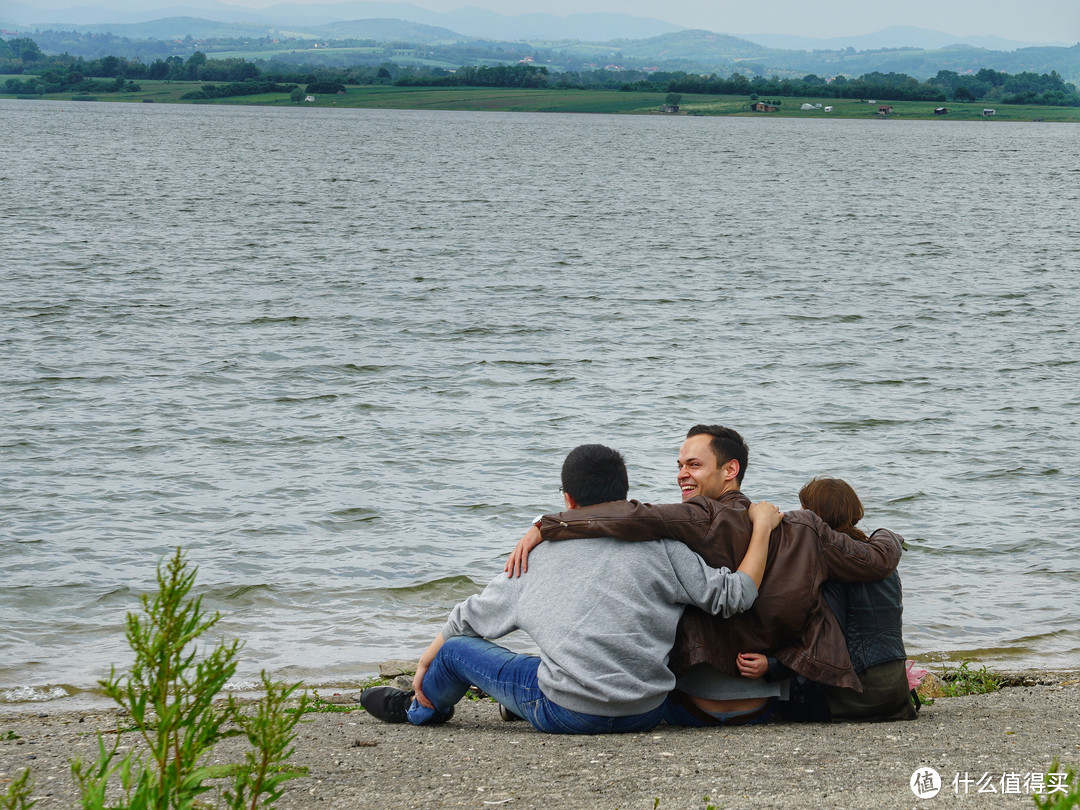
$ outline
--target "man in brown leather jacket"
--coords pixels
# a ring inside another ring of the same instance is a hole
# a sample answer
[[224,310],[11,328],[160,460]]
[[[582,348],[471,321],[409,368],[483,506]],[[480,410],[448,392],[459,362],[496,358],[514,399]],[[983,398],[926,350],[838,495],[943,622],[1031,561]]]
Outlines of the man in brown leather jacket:
[[[721,622],[693,607],[685,611],[668,665],[678,675],[696,664],[707,664],[725,676],[737,676],[736,656],[744,651],[772,655],[795,672],[817,682],[862,690],[851,664],[843,634],[821,592],[824,581],[875,581],[889,575],[899,563],[902,538],[886,529],[878,530],[864,543],[831,529],[814,513],[802,510],[788,513],[771,535],[768,562],[758,598],[751,610]],[[735,568],[745,552],[752,531],[747,509],[751,502],[739,491],[749,455],[745,443],[736,431],[718,425],[692,427],[680,451],[678,480],[683,500],[681,504],[651,505],[633,501],[599,504],[570,512],[544,516],[519,543],[505,568],[512,576],[527,569],[527,550],[541,541],[603,536],[627,540],[647,540],[665,537],[682,541],[713,566]]]

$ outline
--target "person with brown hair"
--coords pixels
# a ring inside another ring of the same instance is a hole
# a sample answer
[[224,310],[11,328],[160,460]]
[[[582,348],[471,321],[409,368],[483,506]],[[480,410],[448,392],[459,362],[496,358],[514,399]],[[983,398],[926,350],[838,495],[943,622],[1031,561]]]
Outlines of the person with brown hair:
[[[909,686],[906,670],[906,653],[902,636],[902,588],[898,573],[894,571],[883,579],[871,582],[825,582],[824,595],[843,632],[852,664],[862,683],[862,691],[819,683],[798,676],[774,658],[758,653],[740,653],[737,661],[740,674],[747,678],[771,681],[793,678],[790,700],[778,703],[778,713],[790,720],[815,721],[915,719],[920,704]],[[864,515],[863,506],[854,489],[843,479],[820,477],[810,481],[799,492],[801,507],[814,512],[833,529],[861,542],[868,542],[869,538],[857,525]]]

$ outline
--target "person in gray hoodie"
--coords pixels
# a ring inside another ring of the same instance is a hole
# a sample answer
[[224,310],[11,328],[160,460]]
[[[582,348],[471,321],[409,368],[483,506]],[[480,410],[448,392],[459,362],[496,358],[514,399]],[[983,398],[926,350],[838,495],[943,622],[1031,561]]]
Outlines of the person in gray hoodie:
[[[545,543],[532,553],[528,575],[520,578],[499,574],[484,590],[456,606],[439,634],[420,657],[412,692],[385,686],[364,690],[360,702],[372,716],[388,722],[434,725],[451,719],[455,705],[473,684],[540,731],[554,733],[606,733],[647,731],[659,723],[676,678],[666,665],[683,609],[688,604],[727,617],[751,607],[764,571],[770,534],[783,516],[774,505],[762,502],[749,507],[754,533],[738,571],[712,568],[680,542],[661,540],[627,544],[605,537],[570,543]],[[618,452],[602,445],[581,445],[568,454],[562,469],[562,488],[567,509],[627,498],[628,482],[624,460]],[[539,649],[539,656],[516,653],[489,641],[519,629],[526,631]]]

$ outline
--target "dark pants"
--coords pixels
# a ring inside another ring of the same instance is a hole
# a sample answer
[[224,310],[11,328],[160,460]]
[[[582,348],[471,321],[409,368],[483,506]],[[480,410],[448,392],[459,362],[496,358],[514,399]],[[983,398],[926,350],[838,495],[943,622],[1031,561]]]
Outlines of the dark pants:
[[905,660],[898,660],[875,665],[858,674],[864,690],[860,693],[848,688],[826,687],[812,682],[792,683],[792,701],[783,701],[778,704],[778,711],[785,719],[803,722],[856,721],[883,721],[914,720],[917,715],[916,704],[908,685]]

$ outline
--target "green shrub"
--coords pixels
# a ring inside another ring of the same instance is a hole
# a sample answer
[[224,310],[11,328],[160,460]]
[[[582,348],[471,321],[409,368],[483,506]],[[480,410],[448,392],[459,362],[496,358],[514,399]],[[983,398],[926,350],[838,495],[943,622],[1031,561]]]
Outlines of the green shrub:
[[[1034,804],[1042,810],[1067,810],[1080,807],[1080,781],[1074,768],[1070,767],[1065,770],[1063,780],[1059,783],[1052,785],[1044,781],[1044,788],[1047,792],[1033,795]],[[1060,769],[1060,761],[1055,758],[1046,775],[1054,774],[1059,778],[1062,773]]]
[[959,667],[955,670],[945,670],[942,680],[942,688],[945,696],[950,697],[975,694],[982,694],[997,691],[1001,686],[1001,680],[996,677],[983,666],[977,671],[970,670],[968,661],[962,661]]
[[35,805],[36,801],[29,798],[34,786],[30,776],[30,769],[24,769],[20,776],[14,779],[3,794],[0,794],[0,810],[28,810]]
[[[218,622],[221,614],[206,615],[201,608],[201,597],[189,598],[197,570],[189,569],[179,548],[157,571],[159,591],[154,598],[142,596],[142,614],[128,613],[126,637],[136,657],[129,674],[118,675],[114,666],[108,678],[98,683],[129,715],[142,744],[118,757],[123,731],[117,731],[115,743],[109,748],[99,731],[97,762],[73,761],[71,770],[80,788],[82,805],[87,810],[184,809],[208,805],[202,795],[214,789],[207,780],[233,776],[233,789],[223,796],[230,808],[269,806],[281,795],[280,783],[304,774],[301,770],[286,766],[300,713],[285,713],[285,702],[298,687],[272,683],[263,671],[262,680],[267,694],[251,715],[230,696],[225,702],[215,699],[236,670],[240,641],[222,642],[200,658],[195,641]],[[215,745],[226,738],[245,735],[252,747],[242,763],[211,765],[207,762]],[[107,802],[107,790],[116,776],[124,798],[120,805]],[[299,699],[302,708],[306,694]]]

